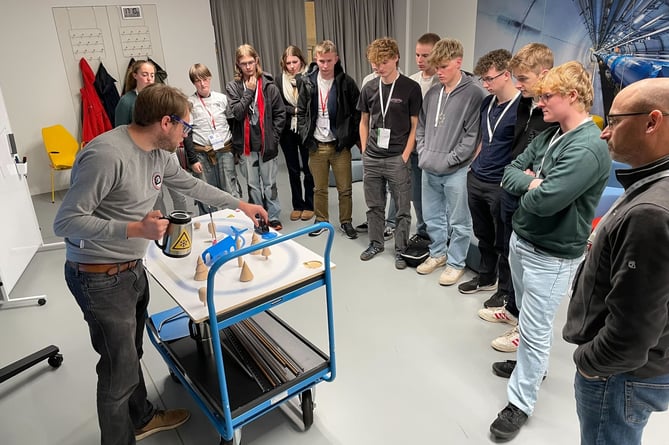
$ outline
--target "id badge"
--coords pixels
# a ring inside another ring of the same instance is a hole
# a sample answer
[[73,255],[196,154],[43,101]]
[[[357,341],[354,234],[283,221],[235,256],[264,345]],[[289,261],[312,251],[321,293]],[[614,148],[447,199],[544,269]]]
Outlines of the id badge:
[[223,139],[222,134],[218,133],[219,132],[210,133],[208,137],[210,144],[214,150],[219,150],[223,148],[224,148],[225,142]]
[[377,131],[377,146],[380,148],[388,149],[391,130],[388,128],[378,128]]
[[322,116],[318,116],[316,124],[319,129],[324,130],[329,130],[330,126],[330,123],[329,118]]

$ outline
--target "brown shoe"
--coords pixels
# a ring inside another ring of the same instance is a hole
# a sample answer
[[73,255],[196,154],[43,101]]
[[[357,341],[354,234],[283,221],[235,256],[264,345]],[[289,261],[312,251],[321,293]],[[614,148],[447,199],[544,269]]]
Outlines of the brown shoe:
[[151,420],[142,428],[138,430],[135,430],[135,440],[138,441],[143,439],[155,433],[173,429],[178,427],[185,423],[190,417],[189,411],[182,409],[176,409],[172,410],[156,410]]
[[301,214],[301,220],[305,221],[309,221],[310,220],[314,217],[314,211],[310,210],[303,210]]
[[299,210],[293,210],[290,214],[290,220],[292,221],[296,221],[300,219],[303,213],[303,211]]

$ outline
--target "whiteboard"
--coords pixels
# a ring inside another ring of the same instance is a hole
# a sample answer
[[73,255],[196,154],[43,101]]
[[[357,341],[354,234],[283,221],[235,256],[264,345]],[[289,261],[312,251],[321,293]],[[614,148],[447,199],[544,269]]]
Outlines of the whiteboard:
[[11,147],[7,136],[12,133],[1,89],[0,90],[0,208],[3,216],[0,225],[0,281],[3,293],[8,296],[11,291],[38,249],[42,244],[42,239],[26,178],[18,173],[14,159],[11,153]]

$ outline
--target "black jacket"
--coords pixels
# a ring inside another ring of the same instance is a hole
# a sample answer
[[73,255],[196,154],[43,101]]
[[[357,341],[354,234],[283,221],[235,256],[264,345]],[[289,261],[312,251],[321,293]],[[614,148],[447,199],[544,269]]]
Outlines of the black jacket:
[[545,122],[543,118],[543,113],[541,109],[537,107],[532,109],[533,98],[529,97],[521,97],[518,107],[516,123],[514,131],[514,137],[512,151],[512,159],[515,159],[518,155],[522,153],[532,140],[540,133],[549,128],[557,129],[558,123]]
[[111,123],[115,123],[115,109],[120,99],[120,96],[115,85],[116,81],[106,70],[102,62],[101,62],[96,73],[95,79],[93,84],[98,95],[109,118]]
[[[336,152],[345,149],[350,149],[359,140],[359,133],[360,113],[356,108],[360,92],[354,80],[344,72],[339,60],[335,66],[335,78],[328,98],[336,98],[336,100],[328,100],[328,110],[330,121],[330,127],[336,138]],[[318,68],[316,63],[312,63],[307,73],[298,79],[299,96],[298,101],[298,131],[305,146],[311,151],[317,151],[317,142],[313,136],[317,119],[319,102],[317,82]]]
[[[264,97],[265,108],[264,119],[264,138],[262,152],[262,161],[269,161],[278,155],[279,140],[286,118],[286,114],[281,94],[271,75],[267,73],[262,73],[262,90]],[[226,90],[229,101],[228,106],[230,114],[235,118],[231,127],[233,150],[241,156],[244,152],[244,122],[251,104],[254,100],[255,92],[244,88],[242,80],[233,80],[226,85]]]
[[[669,178],[660,178],[632,192],[597,226],[591,247],[575,278],[563,336],[566,341],[579,345],[574,353],[574,360],[578,368],[588,375],[603,376],[627,373],[640,378],[647,378],[669,374],[669,248]],[[660,172],[669,172],[669,156],[649,164],[633,169],[616,171],[617,178],[626,189],[653,174]]]

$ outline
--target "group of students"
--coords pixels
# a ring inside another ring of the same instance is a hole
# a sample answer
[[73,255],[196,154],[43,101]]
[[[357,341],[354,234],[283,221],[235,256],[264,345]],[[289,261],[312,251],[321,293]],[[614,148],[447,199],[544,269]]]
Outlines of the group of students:
[[[238,47],[235,58],[235,79],[226,85],[226,95],[210,90],[211,72],[199,63],[188,71],[197,92],[189,97],[167,85],[151,85],[156,68],[142,61],[132,74],[137,84],[120,101],[116,122],[130,111],[131,121],[94,139],[76,159],[69,190],[54,221],[54,232],[66,239],[66,281],[89,325],[92,344],[98,353],[98,413],[103,443],[129,443],[185,423],[191,414],[184,410],[158,410],[148,401],[140,364],[145,311],[149,300],[148,282],[142,262],[149,240],[162,238],[168,225],[155,203],[164,186],[212,206],[236,208],[280,228],[276,176],[279,144],[286,154],[293,197],[291,219],[328,221],[328,173],[332,166],[339,196],[340,229],[350,238],[358,237],[352,222],[351,148],[358,143],[362,152],[369,244],[359,257],[365,262],[384,251],[387,190],[395,209],[395,268],[407,267],[401,254],[408,244],[412,201],[417,218],[417,236],[429,240],[429,257],[416,270],[425,275],[445,266],[438,283],[451,286],[461,279],[472,232],[476,236],[481,256],[478,276],[458,286],[460,293],[496,290],[478,313],[484,320],[510,323],[514,328],[492,344],[497,349],[517,352],[517,360],[493,363],[493,373],[508,379],[508,403],[489,427],[495,440],[511,440],[533,413],[542,380],[546,377],[555,315],[560,302],[574,283],[564,339],[577,345],[575,387],[582,443],[638,443],[651,411],[667,409],[669,376],[668,288],[643,249],[666,240],[669,209],[666,190],[669,127],[663,121],[669,109],[667,82],[640,82],[615,98],[605,131],[601,133],[588,114],[594,97],[590,76],[578,61],[554,67],[551,49],[539,43],[527,44],[514,55],[500,48],[480,57],[474,71],[480,81],[461,69],[463,50],[461,42],[427,33],[416,44],[416,58],[420,71],[411,79],[398,71],[399,49],[394,39],[380,38],[371,43],[366,52],[375,74],[361,89],[342,69],[334,43],[325,40],[314,48],[314,62],[308,68],[299,49],[291,45],[282,58],[283,73],[277,83],[261,69],[258,54],[249,44]],[[618,174],[636,203],[623,203],[591,238],[591,221],[611,168],[610,154],[634,168]],[[182,141],[187,148],[190,169],[207,181],[198,181],[180,167],[173,151]],[[242,190],[234,173],[237,164],[246,176],[250,204],[239,200]],[[624,398],[638,382],[636,395],[648,403],[625,409]],[[661,268],[669,264],[661,248],[657,255]],[[587,246],[593,246],[578,274]],[[631,329],[624,324],[627,316],[635,322]],[[630,422],[624,410],[633,410]]]

